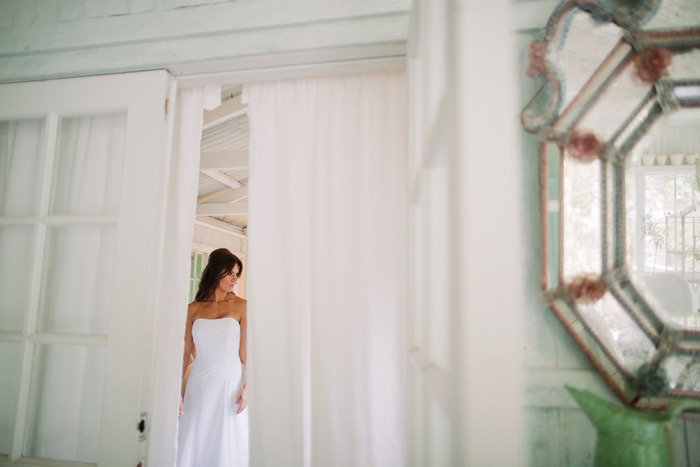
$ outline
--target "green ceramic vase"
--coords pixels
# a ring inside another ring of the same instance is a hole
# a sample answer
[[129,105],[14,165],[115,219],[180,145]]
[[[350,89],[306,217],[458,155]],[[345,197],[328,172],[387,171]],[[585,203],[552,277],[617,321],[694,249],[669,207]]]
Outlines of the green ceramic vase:
[[598,436],[594,463],[595,467],[613,466],[620,467],[671,467],[673,463],[673,421],[680,412],[691,407],[700,408],[700,402],[686,400],[673,403],[665,413],[652,413],[629,409],[608,402],[587,392],[566,386],[568,390],[596,428]]

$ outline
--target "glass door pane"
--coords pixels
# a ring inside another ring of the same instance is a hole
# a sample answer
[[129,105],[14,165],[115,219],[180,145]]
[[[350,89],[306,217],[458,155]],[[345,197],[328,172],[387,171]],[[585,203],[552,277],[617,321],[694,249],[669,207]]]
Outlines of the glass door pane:
[[0,360],[0,393],[2,396],[0,398],[0,453],[5,455],[9,454],[14,425],[17,406],[17,399],[19,388],[21,365],[21,344],[15,343],[0,342],[0,355],[4,356]]
[[96,463],[98,459],[98,447],[104,378],[106,349],[101,347],[74,345],[37,345],[34,354],[23,456]]
[[65,226],[49,228],[46,237],[44,276],[42,283],[37,332],[104,335],[108,333],[111,296],[111,284],[114,273],[115,251],[117,228],[113,225],[88,225],[84,226]]
[[24,217],[34,215],[38,208],[39,197],[41,190],[42,169],[45,137],[45,118],[8,121],[0,121],[0,216]]
[[0,302],[0,331],[22,332],[25,316],[25,311],[28,305],[31,267],[33,252],[33,227],[21,226],[0,227],[0,288],[3,292]]
[[126,114],[122,112],[115,114],[64,117],[59,120],[56,154],[56,161],[54,165],[50,214],[65,215],[101,215],[118,213],[122,161],[125,147]]

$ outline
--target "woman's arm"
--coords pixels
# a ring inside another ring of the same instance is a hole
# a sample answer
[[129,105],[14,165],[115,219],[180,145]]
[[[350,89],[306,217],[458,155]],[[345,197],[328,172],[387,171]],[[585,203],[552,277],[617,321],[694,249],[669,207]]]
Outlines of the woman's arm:
[[243,383],[236,400],[236,404],[238,405],[237,414],[241,413],[247,406],[246,373],[246,361],[247,327],[247,302],[243,299],[240,308],[241,317],[240,324],[241,332],[239,350],[239,357],[241,362],[243,373]]
[[188,311],[186,324],[185,337],[184,342],[185,340],[183,359],[183,363],[181,376],[182,380],[181,394],[184,398],[186,379],[188,375],[187,370],[191,362],[194,348],[192,333],[193,320],[195,309],[195,304],[194,302],[188,306]]

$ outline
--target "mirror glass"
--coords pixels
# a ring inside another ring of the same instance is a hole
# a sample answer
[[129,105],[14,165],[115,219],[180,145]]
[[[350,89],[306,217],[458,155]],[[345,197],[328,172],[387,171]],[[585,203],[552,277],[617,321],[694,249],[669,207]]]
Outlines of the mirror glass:
[[[700,276],[700,194],[696,161],[700,129],[700,109],[680,109],[678,112],[660,119],[635,147],[625,172],[625,240],[626,262],[645,300],[667,326],[696,330],[700,323],[698,307]],[[669,359],[665,364],[671,388],[688,389],[699,392],[697,368],[692,355]]]
[[[608,55],[622,39],[624,30],[614,23],[601,23],[597,21],[588,13],[579,9],[574,9],[568,19],[557,29],[555,34],[558,41],[558,46],[552,48],[549,55],[551,62],[555,64],[563,84],[562,89],[562,108],[566,108],[579,93],[590,76],[590,71],[599,67]],[[586,43],[586,48],[580,45]]]
[[700,397],[700,172],[700,6],[700,2],[681,0],[642,0],[621,2],[617,9],[582,5],[575,1],[561,2],[539,39],[531,45],[528,75],[541,80],[548,95],[546,102],[523,112],[523,127],[541,136],[543,263],[543,287],[552,309],[623,402],[631,406],[661,409],[676,397]]

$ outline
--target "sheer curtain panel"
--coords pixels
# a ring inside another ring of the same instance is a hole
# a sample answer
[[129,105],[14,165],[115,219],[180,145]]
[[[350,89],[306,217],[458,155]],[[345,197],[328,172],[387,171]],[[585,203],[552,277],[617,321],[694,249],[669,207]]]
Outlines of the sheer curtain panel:
[[197,194],[200,156],[200,144],[203,120],[203,110],[211,110],[221,104],[221,87],[214,86],[182,88],[177,91],[168,188],[167,214],[163,222],[165,244],[159,286],[161,314],[157,317],[156,365],[153,369],[152,422],[148,450],[148,464],[156,466],[174,466],[176,457],[178,411],[185,326],[187,312],[190,251],[192,243]]
[[405,465],[405,372],[404,317],[407,304],[407,136],[406,79],[403,70],[246,85],[243,98],[248,100],[251,132],[249,195],[249,361],[251,416],[251,465],[342,466],[398,466]]

